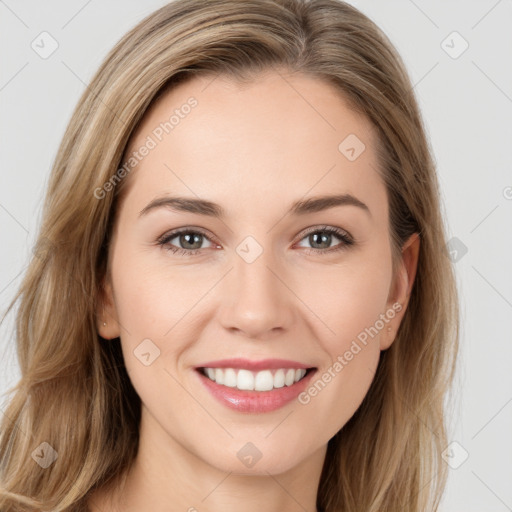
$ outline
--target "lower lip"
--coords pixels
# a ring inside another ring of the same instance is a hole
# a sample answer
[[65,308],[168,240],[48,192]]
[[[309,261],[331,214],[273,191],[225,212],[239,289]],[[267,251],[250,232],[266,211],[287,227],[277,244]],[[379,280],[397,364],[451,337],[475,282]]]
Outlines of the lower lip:
[[239,412],[252,413],[262,413],[277,410],[295,399],[307,386],[312,377],[316,373],[315,369],[310,371],[301,380],[290,386],[286,386],[268,391],[248,391],[217,384],[197,370],[196,371],[204,385],[212,395],[224,405]]

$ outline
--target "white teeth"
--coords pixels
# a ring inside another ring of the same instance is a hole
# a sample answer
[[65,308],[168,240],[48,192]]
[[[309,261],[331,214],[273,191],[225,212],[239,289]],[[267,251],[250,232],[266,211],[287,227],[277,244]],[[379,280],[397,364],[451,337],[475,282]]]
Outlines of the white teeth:
[[[238,371],[237,382],[237,388],[241,390],[254,390],[254,377],[252,372],[243,369]],[[226,369],[229,370],[235,370],[231,369]]]
[[265,391],[272,390],[274,386],[273,378],[272,373],[268,370],[264,370],[266,371],[261,371],[256,374],[255,383],[255,387],[254,385],[255,390],[261,391]]
[[222,369],[215,369],[215,381],[220,384],[223,384],[224,382],[224,373]]
[[306,373],[306,369],[278,369],[274,371],[270,370],[263,370],[258,372],[254,372],[244,369],[222,368],[205,368],[204,370],[207,377],[216,383],[242,390],[269,391],[275,388],[281,388],[285,386],[290,386],[303,378]]
[[274,388],[280,388],[284,386],[285,382],[285,375],[284,370],[280,369],[279,368],[274,375],[274,385],[273,383]]
[[224,371],[224,376],[223,383],[225,386],[232,387],[236,387],[237,385],[237,375],[236,373],[233,369],[229,368]]
[[288,386],[292,385],[294,383],[295,377],[295,370],[293,369],[288,369],[285,376],[285,384]]

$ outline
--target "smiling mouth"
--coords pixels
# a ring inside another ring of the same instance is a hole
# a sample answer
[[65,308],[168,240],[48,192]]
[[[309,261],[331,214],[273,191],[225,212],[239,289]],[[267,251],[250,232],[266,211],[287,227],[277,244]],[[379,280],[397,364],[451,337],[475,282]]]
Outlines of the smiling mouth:
[[236,368],[210,368],[202,367],[197,369],[200,373],[210,380],[220,385],[227,387],[245,391],[268,391],[285,387],[289,387],[300,381],[311,372],[316,370],[316,368],[288,368],[266,369],[258,371]]

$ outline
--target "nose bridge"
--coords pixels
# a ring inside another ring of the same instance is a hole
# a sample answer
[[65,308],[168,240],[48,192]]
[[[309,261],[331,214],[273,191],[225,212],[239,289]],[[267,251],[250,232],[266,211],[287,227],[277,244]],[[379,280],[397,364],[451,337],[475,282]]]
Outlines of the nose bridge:
[[251,336],[261,336],[267,331],[288,326],[291,319],[292,296],[282,281],[286,278],[280,275],[282,271],[278,261],[274,256],[275,252],[270,244],[271,237],[265,237],[265,242],[261,243],[252,236],[246,236],[235,249],[233,256],[233,269],[228,276],[227,289],[222,298],[222,311],[221,320],[225,328],[240,330]]
[[[238,288],[237,293],[247,298],[253,297],[260,298],[262,294],[271,296],[276,294],[276,276],[269,270],[276,267],[275,263],[274,252],[268,243],[263,249],[263,247],[251,237],[243,241],[236,249],[237,257],[234,258],[234,277]],[[246,293],[251,289],[252,293]]]

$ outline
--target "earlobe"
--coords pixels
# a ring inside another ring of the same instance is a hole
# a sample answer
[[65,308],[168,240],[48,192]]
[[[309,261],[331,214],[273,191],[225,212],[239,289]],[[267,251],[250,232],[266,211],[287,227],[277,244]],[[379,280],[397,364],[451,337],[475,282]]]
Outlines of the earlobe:
[[419,255],[420,241],[419,233],[413,233],[404,244],[402,248],[401,260],[399,268],[393,284],[391,288],[392,290],[387,305],[389,312],[392,308],[394,312],[393,317],[389,322],[388,328],[381,334],[380,347],[381,350],[386,350],[393,342],[406,310],[416,275]]

